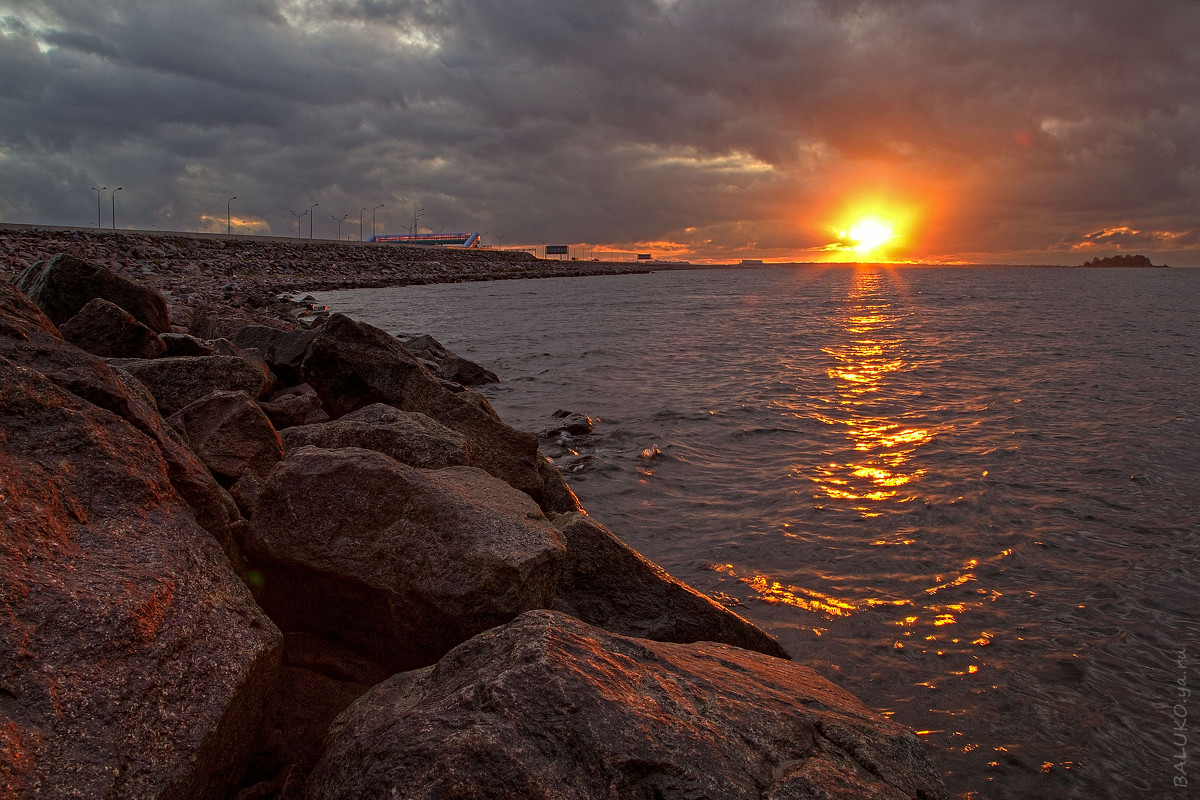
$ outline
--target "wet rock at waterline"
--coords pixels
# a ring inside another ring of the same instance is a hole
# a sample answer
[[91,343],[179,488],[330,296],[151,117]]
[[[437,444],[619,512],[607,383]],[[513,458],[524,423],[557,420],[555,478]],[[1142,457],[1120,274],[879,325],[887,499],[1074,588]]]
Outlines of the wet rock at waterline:
[[326,751],[311,775],[306,794],[312,800],[472,797],[482,800],[627,798],[769,800],[900,800],[946,798],[945,790],[921,743],[911,732],[873,712],[807,667],[726,645],[661,643],[616,635],[556,612],[532,611],[505,626],[487,631],[451,651],[434,667],[396,675],[365,694],[331,725]]
[[306,381],[316,389],[326,410],[336,418],[373,403],[383,403],[407,411],[423,413],[470,440],[475,448],[472,463],[536,499],[540,499],[543,486],[538,472],[537,437],[507,426],[464,397],[466,393],[452,394],[395,339],[377,328],[357,322],[342,314],[335,314],[316,332],[308,346],[301,368]]
[[552,414],[551,419],[538,433],[540,438],[551,438],[563,433],[573,436],[580,436],[592,433],[594,424],[592,419],[584,414],[563,409],[559,409]]
[[616,633],[663,641],[687,643],[698,641],[720,642],[786,659],[790,657],[775,640],[759,628],[678,580],[631,548],[605,527],[584,514],[563,514],[553,520],[566,539],[567,550],[555,608]]

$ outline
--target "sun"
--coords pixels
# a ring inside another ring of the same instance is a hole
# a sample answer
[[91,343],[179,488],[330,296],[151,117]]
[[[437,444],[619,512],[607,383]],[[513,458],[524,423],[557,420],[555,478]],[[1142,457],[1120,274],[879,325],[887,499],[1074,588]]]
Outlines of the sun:
[[882,261],[894,258],[909,251],[920,212],[918,201],[876,197],[861,197],[846,202],[827,217],[823,228],[830,237],[825,244],[809,249],[829,254],[823,260],[844,261]]
[[846,231],[842,232],[841,238],[850,244],[848,248],[860,253],[867,253],[881,248],[893,240],[896,236],[894,226],[879,217],[865,217],[858,220]]

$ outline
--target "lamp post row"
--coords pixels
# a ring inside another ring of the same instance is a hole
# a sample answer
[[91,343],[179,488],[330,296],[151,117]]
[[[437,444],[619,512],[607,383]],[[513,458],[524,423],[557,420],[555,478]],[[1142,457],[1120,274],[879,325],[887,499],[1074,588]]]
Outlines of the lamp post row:
[[[298,225],[298,239],[300,235],[300,219],[305,216],[309,216],[310,222],[310,239],[313,239],[313,209],[321,204],[315,202],[305,211],[299,214],[295,212],[288,212],[297,217]],[[97,229],[102,228],[101,193],[109,189],[106,185],[101,187],[91,187],[97,194]],[[111,205],[112,230],[116,231],[115,206],[116,193],[123,190],[123,187],[117,187],[110,193]],[[231,235],[231,202],[240,198],[232,196],[227,201],[227,235]],[[385,207],[385,204],[379,204],[372,209],[372,239],[376,234],[376,210]],[[338,239],[341,239],[341,223],[350,217],[347,214],[342,217],[330,216],[334,221],[338,222]],[[363,218],[367,207],[363,207],[360,212],[360,241],[363,241]]]
[[[101,207],[101,193],[109,188],[105,186],[100,187],[91,187],[93,191],[97,191],[97,229],[102,228]],[[112,230],[116,231],[115,216],[115,201],[116,193],[123,190],[123,187],[117,187],[111,193],[111,208]]]

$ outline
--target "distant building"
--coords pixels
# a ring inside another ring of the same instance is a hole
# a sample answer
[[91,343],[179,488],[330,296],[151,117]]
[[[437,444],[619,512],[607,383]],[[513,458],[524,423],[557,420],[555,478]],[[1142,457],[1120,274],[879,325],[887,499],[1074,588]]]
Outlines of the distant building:
[[430,233],[399,235],[378,235],[371,238],[370,242],[381,243],[450,246],[467,248],[479,246],[480,236],[478,232],[460,233]]

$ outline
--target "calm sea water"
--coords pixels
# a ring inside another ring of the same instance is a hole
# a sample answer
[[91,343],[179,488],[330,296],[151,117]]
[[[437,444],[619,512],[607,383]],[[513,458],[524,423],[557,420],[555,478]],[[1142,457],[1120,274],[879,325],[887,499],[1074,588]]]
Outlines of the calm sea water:
[[1184,797],[1175,776],[1200,785],[1200,749],[1179,747],[1179,714],[1200,720],[1200,700],[1181,693],[1200,681],[1200,270],[1101,270],[838,267],[667,272],[638,276],[512,281],[324,293],[321,302],[397,334],[430,333],[452,349],[495,370],[504,381],[485,392],[507,423],[537,431],[559,407],[597,418],[594,436],[543,442],[590,513],[668,570],[766,628],[796,657],[918,733],[931,747],[955,796],[986,798]]

